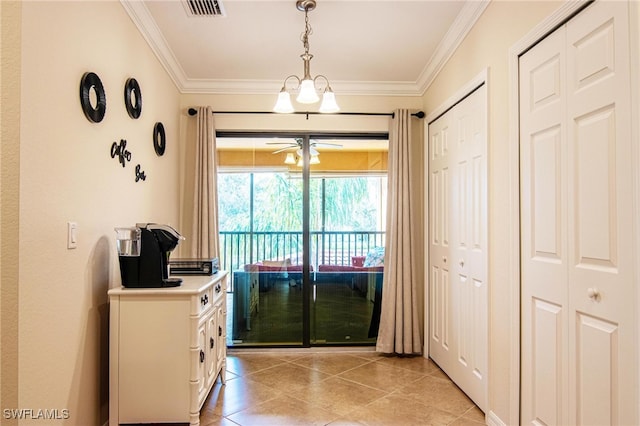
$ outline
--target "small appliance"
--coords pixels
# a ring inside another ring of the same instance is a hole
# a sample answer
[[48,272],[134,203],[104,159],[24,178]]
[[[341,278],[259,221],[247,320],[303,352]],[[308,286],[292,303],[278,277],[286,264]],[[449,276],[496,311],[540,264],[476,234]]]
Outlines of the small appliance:
[[217,257],[209,259],[178,259],[170,260],[169,265],[170,274],[175,275],[212,275],[217,273],[219,269],[219,259]]
[[138,223],[135,227],[115,228],[117,236],[116,242],[118,251],[122,283],[123,287],[146,288],[172,287],[181,286],[182,278],[170,277],[168,268],[170,252],[174,250],[180,241],[184,239],[175,229],[168,225],[149,223]]

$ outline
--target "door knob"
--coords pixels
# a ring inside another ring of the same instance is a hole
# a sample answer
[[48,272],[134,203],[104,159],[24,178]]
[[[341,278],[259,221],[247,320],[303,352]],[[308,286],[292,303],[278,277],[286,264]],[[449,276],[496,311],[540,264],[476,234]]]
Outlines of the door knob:
[[447,258],[448,257],[444,256],[442,258],[443,263],[447,264],[445,263],[447,263]]
[[600,293],[598,289],[596,288],[588,288],[587,293],[589,298],[595,301],[599,301],[600,299]]
[[460,259],[459,264],[461,267],[464,267],[464,263],[465,265],[464,259]]

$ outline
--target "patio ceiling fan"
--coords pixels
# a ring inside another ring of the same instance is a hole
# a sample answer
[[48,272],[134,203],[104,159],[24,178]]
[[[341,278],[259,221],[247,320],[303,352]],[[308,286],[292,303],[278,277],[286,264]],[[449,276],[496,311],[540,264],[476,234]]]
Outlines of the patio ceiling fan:
[[[290,165],[296,165],[302,168],[303,164],[303,149],[302,151],[303,142],[303,138],[296,138],[294,142],[269,142],[266,144],[277,145],[287,145],[273,152],[273,154],[276,154],[290,150],[295,150],[295,156],[293,152],[287,153],[284,163]],[[342,148],[341,144],[325,142],[318,142],[314,140],[311,140],[309,146],[310,159],[309,162],[311,165],[320,163],[318,150],[314,147],[319,146],[329,146]]]
[[[294,139],[297,142],[267,142],[268,145],[287,145],[273,152],[273,154],[277,154],[286,151],[295,149],[298,156],[302,156],[302,147],[303,139],[299,138]],[[342,145],[340,144],[325,142],[318,142],[313,139],[310,143],[310,156],[318,156],[319,152],[315,148],[316,146],[335,147],[342,148]]]

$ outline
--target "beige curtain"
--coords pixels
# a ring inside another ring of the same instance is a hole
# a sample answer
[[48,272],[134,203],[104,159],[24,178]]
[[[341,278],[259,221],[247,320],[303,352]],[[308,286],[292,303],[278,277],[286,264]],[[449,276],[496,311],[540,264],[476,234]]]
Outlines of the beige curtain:
[[219,256],[218,210],[217,183],[217,165],[215,131],[213,114],[210,107],[199,107],[197,115],[195,148],[194,152],[192,213],[190,250],[192,258],[211,258]]
[[381,315],[376,350],[383,353],[410,354],[418,354],[422,352],[422,315],[423,279],[419,273],[418,262],[422,261],[416,251],[422,230],[419,215],[420,209],[415,203],[420,203],[421,197],[416,197],[416,187],[421,188],[420,180],[416,178],[417,161],[421,159],[415,155],[412,142],[412,118],[409,110],[396,110],[391,123],[389,144],[388,177],[388,194],[385,255],[385,268],[383,281]]

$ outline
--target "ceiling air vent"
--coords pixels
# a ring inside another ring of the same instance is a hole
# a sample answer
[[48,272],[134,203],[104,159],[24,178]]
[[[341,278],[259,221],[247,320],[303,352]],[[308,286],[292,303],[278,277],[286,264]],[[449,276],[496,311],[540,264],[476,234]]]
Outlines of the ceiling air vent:
[[185,0],[184,3],[186,8],[189,15],[194,16],[209,16],[214,17],[221,16],[225,16],[225,12],[220,0]]

